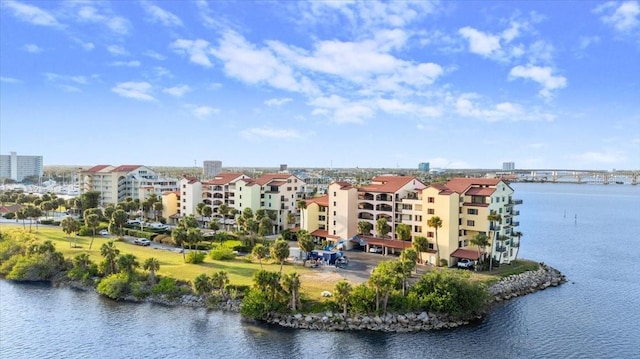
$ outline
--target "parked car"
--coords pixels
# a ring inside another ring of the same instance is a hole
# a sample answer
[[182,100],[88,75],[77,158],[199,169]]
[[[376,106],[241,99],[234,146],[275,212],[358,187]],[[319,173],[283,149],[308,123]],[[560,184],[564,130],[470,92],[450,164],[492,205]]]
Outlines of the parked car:
[[474,267],[474,261],[467,259],[460,259],[457,264],[457,267],[460,268],[469,269]]
[[99,235],[104,236],[109,236],[110,234],[108,230],[104,229],[100,231],[99,234]]
[[134,240],[134,244],[144,246],[150,246],[151,242],[149,239],[143,238],[137,238]]
[[382,253],[383,251],[382,247],[378,247],[374,246],[369,249],[370,254],[371,253]]

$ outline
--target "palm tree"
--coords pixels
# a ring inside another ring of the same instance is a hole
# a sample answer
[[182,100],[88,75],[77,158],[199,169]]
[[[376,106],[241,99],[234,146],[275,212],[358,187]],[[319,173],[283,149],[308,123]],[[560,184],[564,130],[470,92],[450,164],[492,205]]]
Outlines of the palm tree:
[[440,267],[440,256],[438,238],[438,229],[442,227],[443,226],[443,222],[441,218],[437,216],[433,216],[428,220],[427,225],[435,230],[436,253],[436,265]]
[[143,265],[144,270],[149,270],[149,280],[152,285],[156,284],[155,283],[155,274],[160,268],[160,263],[158,259],[153,257],[151,257],[146,259]]
[[497,239],[498,227],[496,223],[500,223],[501,219],[502,219],[500,215],[493,210],[491,210],[489,215],[487,216],[487,220],[491,221],[490,222],[490,230],[493,231],[493,236],[491,242],[491,246],[490,263],[489,270],[492,270],[493,257],[494,255],[495,247]]
[[[119,235],[123,235],[123,226],[126,224],[128,217],[125,211],[121,209],[116,209],[111,216],[110,221],[113,226],[117,228],[118,234]],[[114,232],[113,229],[112,232]]]
[[282,285],[287,293],[289,294],[290,300],[290,307],[292,311],[294,311],[301,306],[299,293],[301,285],[300,276],[296,272],[292,272],[292,273],[284,275],[282,279]]
[[426,237],[422,236],[418,236],[414,238],[413,242],[413,246],[416,252],[419,253],[420,263],[424,263],[423,259],[422,258],[422,253],[428,250],[428,241]]
[[347,315],[348,304],[351,298],[351,294],[353,289],[350,283],[345,280],[342,280],[335,284],[334,297],[336,302],[343,307],[343,316],[346,317]]
[[281,239],[277,239],[273,244],[270,249],[271,255],[272,257],[280,262],[280,273],[282,272],[282,268],[285,260],[289,257],[290,253],[289,245],[287,241]]
[[99,216],[96,214],[90,214],[85,217],[85,224],[88,228],[92,230],[92,236],[89,248],[90,251],[95,237],[95,231],[98,226],[99,226],[100,220]]
[[296,203],[296,207],[300,212],[301,219],[300,222],[300,228],[304,229],[303,226],[304,221],[303,218],[304,210],[306,210],[307,206],[307,204],[305,200],[301,199]]
[[[308,231],[302,229],[297,232],[296,235],[299,247],[299,248],[307,254],[311,252],[314,248],[314,244],[312,239],[311,236]],[[307,265],[306,264],[307,259],[307,255],[306,254],[303,260],[303,266]]]
[[[516,237],[517,237],[517,244],[516,255],[514,259],[514,261],[516,260],[518,255],[520,244],[520,240],[523,235],[523,233],[518,231],[516,231],[511,234]],[[513,245],[512,246],[513,248]]]
[[64,232],[68,235],[69,239],[69,244],[71,248],[71,239],[70,234],[78,231],[80,227],[77,221],[71,217],[66,217],[61,221],[60,225],[62,228],[63,232]]
[[396,226],[396,235],[397,239],[403,241],[403,249],[404,247],[404,242],[405,242],[411,238],[411,226],[407,224],[403,223],[401,223]]
[[226,292],[225,287],[229,284],[229,280],[227,272],[223,270],[220,270],[220,271],[213,273],[210,278],[210,281],[212,289],[217,290],[219,291],[221,295],[225,296]]
[[262,259],[266,257],[269,251],[268,247],[267,247],[262,244],[257,244],[253,247],[252,254],[253,256],[258,259],[261,267],[263,270]]
[[382,238],[386,237],[391,230],[391,228],[386,219],[387,218],[379,218],[376,222],[376,229],[377,235],[381,237]]
[[295,216],[292,212],[288,212],[286,216],[288,226],[290,226],[291,228],[292,225],[295,226]]
[[212,286],[211,279],[204,273],[202,273],[195,278],[193,283],[194,291],[199,295],[208,295],[212,290]]
[[22,220],[23,225],[23,229],[26,229],[25,220],[28,216],[27,214],[26,207],[23,207],[16,212],[16,217],[18,220]]
[[132,254],[127,253],[119,256],[117,260],[117,264],[120,271],[126,273],[129,277],[135,272],[135,268],[139,268],[139,263],[136,257]]
[[[489,240],[486,234],[482,233],[478,233],[471,238],[470,243],[471,244],[477,246],[479,258],[483,258],[484,260],[484,251],[487,245],[489,245]],[[482,250],[482,257],[481,254],[481,248]]]
[[104,274],[106,275],[118,272],[117,271],[117,263],[116,261],[120,251],[119,249],[115,247],[115,243],[112,241],[106,242],[108,243],[103,243],[100,249],[100,254],[105,258],[107,273]]

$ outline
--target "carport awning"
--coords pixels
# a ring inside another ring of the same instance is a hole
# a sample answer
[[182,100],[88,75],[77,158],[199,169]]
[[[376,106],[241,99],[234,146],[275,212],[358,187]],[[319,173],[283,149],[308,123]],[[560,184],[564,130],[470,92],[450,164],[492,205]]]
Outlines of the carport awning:
[[458,249],[454,251],[451,255],[451,257],[463,259],[476,260],[478,260],[479,256],[479,254],[477,250],[473,250],[458,248]]

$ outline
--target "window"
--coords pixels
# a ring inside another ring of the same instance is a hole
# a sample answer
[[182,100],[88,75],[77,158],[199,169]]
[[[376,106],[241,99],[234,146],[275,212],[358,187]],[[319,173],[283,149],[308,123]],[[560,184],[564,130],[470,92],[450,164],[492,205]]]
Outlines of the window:
[[335,200],[333,203],[333,206],[337,206],[337,202]]
[[337,192],[334,191],[333,194],[333,196],[337,196]]
[[432,215],[436,214],[435,213],[435,210],[433,208],[429,208],[428,210],[427,208],[427,214]]
[[435,202],[435,198],[433,197],[428,197],[428,203],[433,203]]
[[334,210],[333,215],[336,216],[337,214],[336,210],[335,212]]
[[427,238],[433,238],[434,236],[434,232],[429,231],[428,233],[427,231]]
[[469,208],[468,210],[467,208],[467,214],[472,215],[477,215],[478,213],[478,209],[473,208]]
[[422,216],[420,215],[416,215],[415,218],[416,221],[422,221]]
[[336,225],[336,221],[334,219],[333,223],[334,227]]
[[473,220],[467,220],[467,226],[475,226],[475,221]]
[[418,225],[414,226],[414,232],[422,232],[422,227],[420,226],[416,226]]
[[183,206],[183,210],[186,210],[186,206]]

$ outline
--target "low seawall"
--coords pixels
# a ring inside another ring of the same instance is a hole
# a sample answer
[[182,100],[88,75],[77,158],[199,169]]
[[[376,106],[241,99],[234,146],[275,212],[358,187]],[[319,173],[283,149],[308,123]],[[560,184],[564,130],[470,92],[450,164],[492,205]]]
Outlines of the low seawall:
[[[284,314],[274,313],[265,321],[285,327],[314,330],[339,331],[354,330],[366,330],[388,332],[409,332],[452,328],[468,324],[473,321],[481,320],[484,315],[480,314],[464,318],[457,318],[437,313],[424,312],[399,314],[395,313],[390,313],[381,316],[361,315],[349,315],[345,316],[341,313],[328,312],[323,313],[305,314]],[[487,289],[492,297],[490,305],[551,287],[557,286],[566,282],[565,276],[557,270],[541,263],[540,269],[510,276],[502,279]]]

